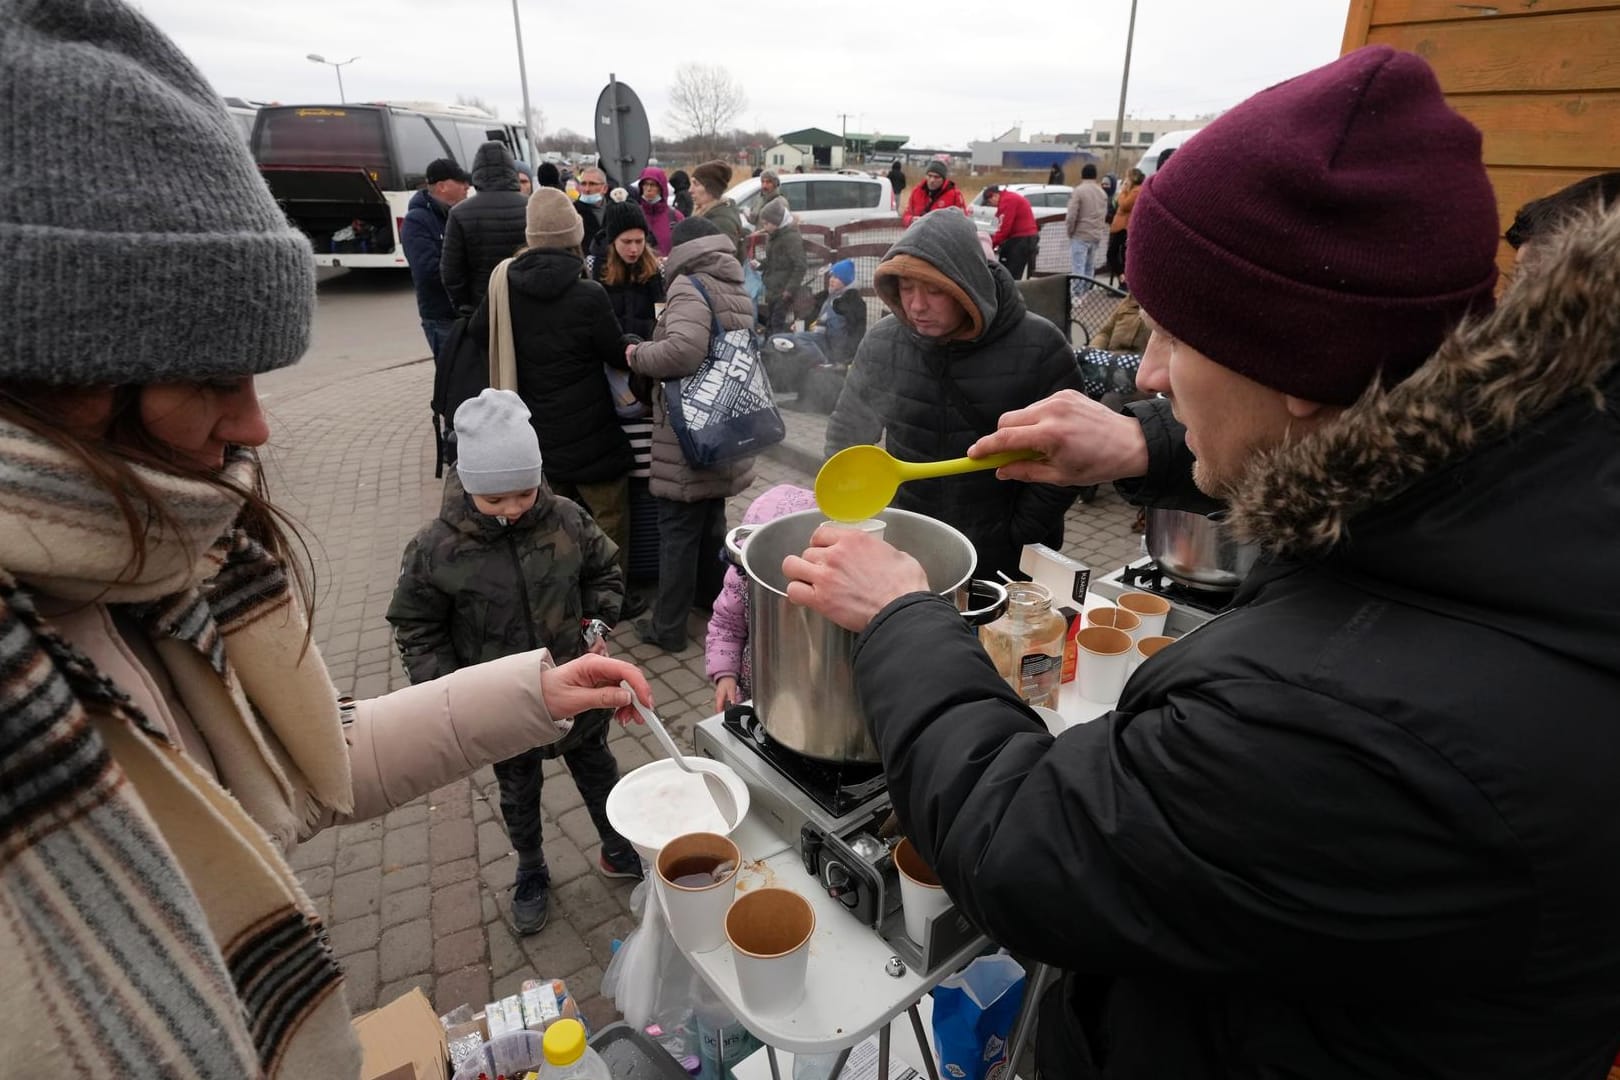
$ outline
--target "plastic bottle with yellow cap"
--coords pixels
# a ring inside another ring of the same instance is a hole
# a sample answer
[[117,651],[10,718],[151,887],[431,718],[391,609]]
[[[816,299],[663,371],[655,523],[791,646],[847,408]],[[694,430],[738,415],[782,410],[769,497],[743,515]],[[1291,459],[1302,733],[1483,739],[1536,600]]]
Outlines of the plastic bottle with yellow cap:
[[545,1031],[542,1042],[545,1065],[540,1074],[540,1080],[612,1080],[611,1071],[601,1057],[588,1046],[584,1027],[578,1020],[566,1018],[554,1021]]

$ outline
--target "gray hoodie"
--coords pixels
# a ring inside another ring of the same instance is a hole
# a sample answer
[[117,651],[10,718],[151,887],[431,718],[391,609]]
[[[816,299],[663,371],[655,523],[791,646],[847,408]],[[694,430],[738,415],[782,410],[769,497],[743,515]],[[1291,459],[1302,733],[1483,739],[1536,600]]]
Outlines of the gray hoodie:
[[[914,223],[884,257],[885,265],[905,254],[920,259],[945,275],[972,304],[977,330],[969,337],[942,341],[917,334],[897,313],[881,320],[862,341],[828,426],[825,450],[828,455],[851,445],[885,440],[889,451],[902,460],[925,461],[962,456],[977,438],[992,431],[1001,413],[1026,406],[1063,389],[1083,389],[1071,345],[1050,321],[1028,312],[1014,282],[1002,267],[985,259],[973,224],[962,214],[928,214]],[[902,485],[892,505],[935,517],[961,530],[977,547],[979,576],[1016,572],[1023,544],[1061,545],[1064,515],[1076,492],[1070,488],[999,481],[991,471]],[[876,289],[892,311],[899,312],[897,279],[880,271]],[[947,389],[947,373],[972,408],[964,408]]]

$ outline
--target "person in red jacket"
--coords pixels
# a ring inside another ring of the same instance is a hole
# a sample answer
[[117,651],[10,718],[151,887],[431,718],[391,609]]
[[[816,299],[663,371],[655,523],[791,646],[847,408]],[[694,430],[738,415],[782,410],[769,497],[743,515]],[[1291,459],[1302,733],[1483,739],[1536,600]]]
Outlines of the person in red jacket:
[[902,218],[903,225],[908,226],[926,213],[945,207],[956,207],[966,215],[970,213],[965,200],[960,191],[948,177],[948,167],[944,161],[933,160],[926,167],[924,182],[913,189]]
[[1024,196],[1012,190],[992,185],[985,192],[985,203],[996,208],[999,225],[991,240],[1000,261],[1015,280],[1024,278],[1034,269],[1038,248],[1038,230],[1030,204]]

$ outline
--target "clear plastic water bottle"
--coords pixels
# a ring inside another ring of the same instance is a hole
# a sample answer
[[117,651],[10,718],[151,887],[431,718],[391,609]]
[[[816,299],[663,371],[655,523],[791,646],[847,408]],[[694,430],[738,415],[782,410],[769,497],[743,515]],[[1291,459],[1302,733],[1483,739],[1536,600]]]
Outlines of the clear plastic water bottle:
[[541,1080],[613,1080],[610,1069],[600,1056],[588,1046],[584,1026],[577,1020],[564,1018],[554,1021],[545,1031],[542,1044],[545,1064],[540,1073]]

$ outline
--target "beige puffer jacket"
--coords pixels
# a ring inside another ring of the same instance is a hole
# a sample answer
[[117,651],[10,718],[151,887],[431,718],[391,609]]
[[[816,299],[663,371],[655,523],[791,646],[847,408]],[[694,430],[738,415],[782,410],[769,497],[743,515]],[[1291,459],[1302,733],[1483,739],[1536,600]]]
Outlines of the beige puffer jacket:
[[729,497],[742,492],[753,480],[753,457],[743,458],[712,469],[696,469],[687,462],[668,417],[661,380],[694,374],[707,356],[712,326],[710,309],[692,282],[693,276],[701,280],[715,307],[715,313],[723,330],[745,329],[753,324],[755,309],[743,286],[743,273],[728,237],[710,235],[675,246],[663,269],[670,282],[666,307],[651,340],[635,347],[629,362],[634,372],[661,381],[655,392],[650,494],[681,503]]
[[[344,730],[353,778],[354,810],[347,815],[314,804],[272,732],[260,729],[257,736],[293,781],[294,810],[302,822],[300,841],[328,826],[378,817],[425,793],[469,775],[478,768],[561,738],[569,726],[552,719],[541,696],[540,673],[552,664],[547,650],[537,650],[510,656],[358,703]],[[216,766],[194,722],[154,661],[151,646],[130,638],[116,626],[108,608],[101,604],[69,606],[51,603],[64,609],[52,615],[52,628],[87,657],[128,696],[132,705],[168,731],[171,741],[217,777]]]

